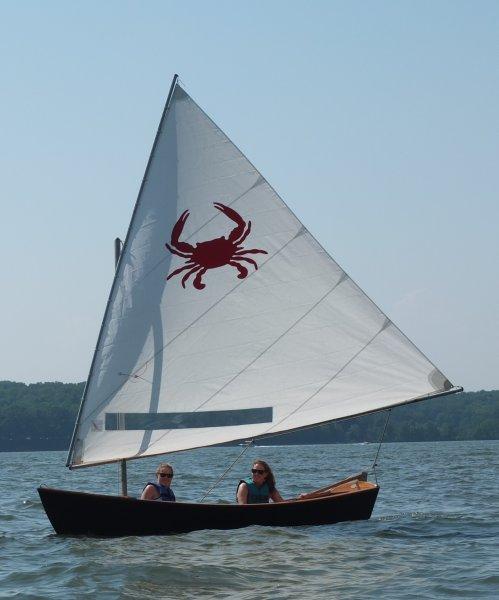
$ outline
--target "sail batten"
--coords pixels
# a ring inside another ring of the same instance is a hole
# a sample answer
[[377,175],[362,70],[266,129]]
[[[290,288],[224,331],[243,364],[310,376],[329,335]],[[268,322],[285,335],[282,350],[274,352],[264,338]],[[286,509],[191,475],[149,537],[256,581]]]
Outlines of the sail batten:
[[379,410],[450,390],[448,380],[394,325],[341,268],[295,216],[261,174],[177,83],[165,108],[116,273],[70,450],[69,465],[75,467],[153,455],[282,432]]

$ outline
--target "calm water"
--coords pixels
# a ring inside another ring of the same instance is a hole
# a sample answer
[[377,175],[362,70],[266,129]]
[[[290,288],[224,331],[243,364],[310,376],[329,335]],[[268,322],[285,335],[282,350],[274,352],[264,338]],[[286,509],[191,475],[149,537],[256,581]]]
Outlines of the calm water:
[[[26,598],[204,598],[279,599],[315,597],[322,598],[499,598],[499,441],[433,443],[387,444],[382,447],[378,477],[381,489],[371,521],[314,527],[278,528],[251,528],[229,531],[203,531],[165,537],[98,539],[55,536],[34,488],[40,484],[78,490],[117,493],[117,465],[69,472],[64,466],[65,453],[0,453],[0,482],[3,496],[0,508],[0,597]],[[273,464],[279,489],[284,497],[327,484],[371,465],[376,445],[346,445],[251,448],[212,495],[212,501],[233,501],[236,480],[247,475],[251,460],[258,456]],[[176,473],[173,486],[179,500],[197,500],[240,452],[240,448],[212,448],[171,456]],[[140,493],[143,482],[152,476],[157,460],[132,461],[129,468],[130,493]]]

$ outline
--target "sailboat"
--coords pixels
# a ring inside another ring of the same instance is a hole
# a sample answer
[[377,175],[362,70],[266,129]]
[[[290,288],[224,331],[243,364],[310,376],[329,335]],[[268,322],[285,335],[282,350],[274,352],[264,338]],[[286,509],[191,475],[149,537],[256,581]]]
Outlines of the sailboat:
[[370,518],[380,488],[362,473],[282,503],[244,505],[148,501],[126,495],[126,461],[243,440],[253,440],[461,391],[400,331],[321,246],[249,160],[184,90],[174,75],[125,240],[121,250],[69,450],[67,467],[75,469],[116,462],[122,464],[122,495],[103,495],[41,487],[37,490],[56,533],[112,536],[163,534],[209,528],[229,529],[253,525],[315,525]]

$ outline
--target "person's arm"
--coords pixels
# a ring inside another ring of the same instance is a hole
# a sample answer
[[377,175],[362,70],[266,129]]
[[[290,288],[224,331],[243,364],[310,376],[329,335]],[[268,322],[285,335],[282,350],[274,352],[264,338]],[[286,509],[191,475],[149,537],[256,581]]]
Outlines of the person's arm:
[[157,500],[158,498],[157,490],[153,486],[149,484],[144,489],[142,493],[141,498],[143,500]]
[[284,500],[276,488],[274,488],[274,489],[270,494],[270,498],[271,498],[273,502],[284,502]]
[[242,482],[239,486],[237,490],[237,503],[240,504],[247,504],[248,496],[248,487],[246,483]]

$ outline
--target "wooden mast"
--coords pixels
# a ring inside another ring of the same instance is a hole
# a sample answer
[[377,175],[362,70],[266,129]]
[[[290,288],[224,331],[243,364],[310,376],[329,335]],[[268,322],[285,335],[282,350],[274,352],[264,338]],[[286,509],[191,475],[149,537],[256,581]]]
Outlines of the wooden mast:
[[[120,492],[122,496],[127,496],[127,469],[126,460],[119,460],[119,472],[120,488]],[[116,238],[114,243],[115,255],[115,269],[117,268],[119,260],[121,254],[122,244],[120,238]]]

